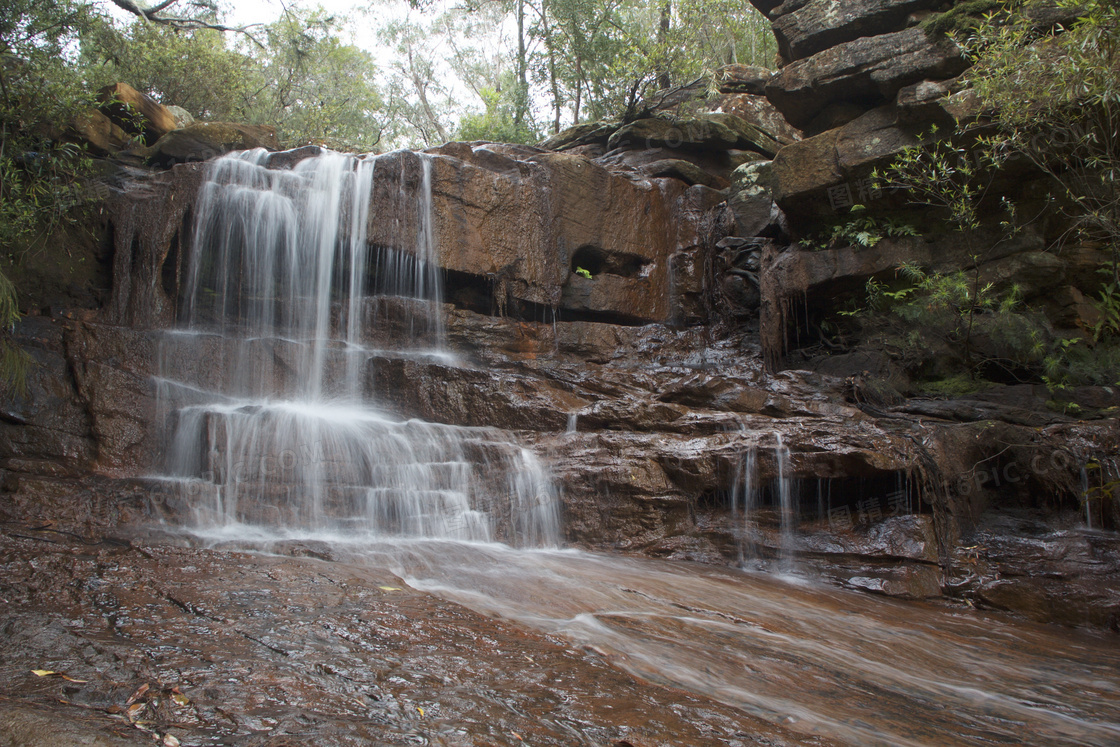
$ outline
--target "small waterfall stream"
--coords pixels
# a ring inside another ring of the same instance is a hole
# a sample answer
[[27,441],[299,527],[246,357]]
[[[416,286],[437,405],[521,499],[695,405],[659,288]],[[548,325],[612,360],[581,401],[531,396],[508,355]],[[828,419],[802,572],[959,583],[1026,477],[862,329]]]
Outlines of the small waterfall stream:
[[[731,501],[732,513],[737,515],[741,503],[743,512],[739,544],[740,564],[746,566],[756,566],[762,559],[761,547],[765,544],[759,515],[763,508],[762,489],[758,475],[758,447],[750,446],[742,456],[732,482]],[[780,571],[787,572],[793,570],[793,556],[795,548],[795,528],[797,521],[797,509],[794,504],[792,471],[789,463],[790,453],[780,433],[775,433],[775,444],[772,450],[777,472],[771,486],[779,528],[777,550]]]
[[[198,202],[192,255],[187,276],[182,327],[168,335],[162,355],[161,400],[169,434],[165,479],[177,482],[199,529],[237,531],[246,524],[291,533],[341,533],[356,537],[406,536],[551,546],[560,541],[556,491],[538,459],[499,431],[398,419],[370,404],[362,386],[376,355],[445,356],[439,271],[431,220],[431,161],[422,154],[398,153],[378,158],[325,153],[285,169],[268,168],[269,155],[262,150],[231,155],[213,162]],[[383,322],[375,300],[391,295],[410,299],[407,323],[412,343],[397,351],[375,351],[367,345]],[[386,181],[398,184],[387,215],[370,215],[371,191]],[[388,226],[398,245],[370,247],[369,226]]]

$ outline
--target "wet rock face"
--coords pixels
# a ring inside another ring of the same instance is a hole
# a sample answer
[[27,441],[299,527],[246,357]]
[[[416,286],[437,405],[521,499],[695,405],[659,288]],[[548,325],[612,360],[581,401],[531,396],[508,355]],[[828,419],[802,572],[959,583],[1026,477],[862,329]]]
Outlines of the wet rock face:
[[[644,744],[666,739],[689,745],[739,744],[740,734],[781,745],[822,744],[710,700],[642,682],[554,639],[414,590],[384,568],[348,563],[324,544],[294,543],[272,547],[274,557],[186,548],[137,546],[124,539],[79,541],[56,532],[10,528],[23,538],[0,535],[5,605],[0,614],[0,657],[21,664],[0,686],[0,744],[117,746],[162,743],[405,745],[418,743],[571,745],[576,724],[580,739],[600,744]],[[30,669],[47,669],[67,676],[36,677]]]
[[[673,316],[671,257],[707,244],[706,223],[723,198],[704,185],[691,186],[678,178],[646,178],[642,175],[609,169],[582,156],[530,150],[499,152],[497,146],[454,144],[432,151],[432,213],[441,267],[499,289],[500,303],[518,302],[551,309],[570,310],[630,322],[664,321]],[[382,190],[375,184],[370,230],[372,243],[408,248],[410,231],[400,235],[393,224],[376,220],[403,199],[391,181]],[[400,167],[406,174],[406,190],[416,186],[415,159],[395,165],[392,154],[383,158],[386,173]]]
[[1012,610],[1041,622],[1057,622],[1064,625],[1098,627],[1120,632],[1120,585],[1117,581],[1117,572],[1120,568],[1120,540],[1115,533],[1097,532],[1068,526],[1078,521],[1076,515],[1059,518],[1038,512],[1020,510],[986,517],[980,529],[964,538],[958,551],[956,571],[949,585],[952,593],[996,609]]

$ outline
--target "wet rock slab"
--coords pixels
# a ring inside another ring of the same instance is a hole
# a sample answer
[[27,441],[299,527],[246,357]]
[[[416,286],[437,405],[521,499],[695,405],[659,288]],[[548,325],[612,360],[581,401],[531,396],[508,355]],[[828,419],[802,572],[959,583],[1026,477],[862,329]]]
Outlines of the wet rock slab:
[[[484,745],[681,745],[826,744],[820,739],[798,737],[714,702],[634,680],[595,656],[572,650],[557,640],[470,612],[461,606],[410,589],[387,571],[324,560],[335,554],[326,543],[288,543],[280,556],[169,546],[137,546],[126,540],[84,539],[50,530],[7,525],[0,529],[0,630],[0,743],[22,745],[70,744],[107,745],[147,744],[330,745],[389,744]],[[33,669],[59,673],[39,677]]]

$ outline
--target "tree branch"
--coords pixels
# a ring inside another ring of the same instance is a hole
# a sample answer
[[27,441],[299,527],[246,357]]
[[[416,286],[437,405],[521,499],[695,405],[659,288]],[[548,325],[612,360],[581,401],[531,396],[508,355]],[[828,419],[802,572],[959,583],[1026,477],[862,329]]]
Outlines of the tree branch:
[[205,29],[242,34],[263,50],[266,46],[250,33],[250,29],[263,25],[258,23],[239,27],[233,27],[206,21],[200,18],[183,17],[164,15],[162,11],[167,10],[180,0],[164,0],[151,8],[143,8],[131,0],[108,0],[115,6],[148,22],[183,30]]

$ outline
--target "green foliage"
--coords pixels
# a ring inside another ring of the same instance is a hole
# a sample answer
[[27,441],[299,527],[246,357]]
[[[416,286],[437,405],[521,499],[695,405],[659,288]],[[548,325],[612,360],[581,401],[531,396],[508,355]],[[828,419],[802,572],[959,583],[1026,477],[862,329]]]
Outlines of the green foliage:
[[1054,348],[1043,317],[1023,307],[1021,289],[1014,285],[999,290],[991,283],[978,284],[976,274],[968,271],[931,272],[911,263],[898,268],[898,283],[888,284],[874,279],[868,280],[866,307],[846,315],[858,317],[873,327],[876,319],[890,331],[886,336],[895,341],[903,358],[923,362],[932,350],[953,351],[960,356],[965,375],[974,378],[986,371],[999,370],[1012,377],[1021,371],[1037,370]]
[[376,81],[377,67],[370,53],[341,41],[342,20],[319,9],[310,11],[289,9],[280,20],[266,27],[264,49],[243,43],[243,49],[259,67],[258,89],[248,113],[250,123],[275,125],[284,143],[291,146],[309,143],[322,144],[339,150],[366,151],[374,149],[381,137],[379,114],[382,104]]
[[8,252],[25,252],[68,215],[81,198],[80,180],[90,165],[81,149],[59,141],[59,126],[89,103],[74,69],[66,63],[66,49],[94,20],[87,6],[65,0],[0,0],[0,245]]
[[[981,224],[981,206],[987,196],[1000,161],[990,148],[957,144],[948,139],[942,139],[938,128],[933,125],[922,143],[903,149],[887,169],[875,169],[872,176],[882,188],[907,192],[913,205],[933,208],[942,212],[947,220],[968,242]],[[1005,217],[1002,226],[1011,234],[1017,231],[1015,207],[1008,199],[1001,198],[1001,208]],[[970,242],[970,254],[976,253]]]
[[1053,373],[1049,375],[1051,380],[1069,385],[1120,386],[1120,338],[1113,337],[1091,345],[1083,344],[1072,346],[1063,351],[1064,355],[1053,362]]
[[986,108],[997,131],[979,141],[997,166],[1013,158],[1024,160],[1050,178],[1055,207],[1064,211],[1071,225],[1070,235],[1100,241],[1112,247],[1113,281],[1120,282],[1120,136],[1120,4],[1106,0],[1061,3],[1077,9],[1080,19],[1070,27],[1041,32],[1028,17],[1004,14],[990,15],[970,33],[957,39],[975,61],[966,79]]
[[137,20],[123,29],[107,22],[98,23],[85,38],[81,48],[83,65],[87,66],[89,83],[95,88],[119,82],[125,82],[164,104],[181,106],[198,119],[216,121],[242,121],[247,119],[254,103],[254,96],[260,86],[252,81],[257,67],[251,58],[227,46],[224,34],[210,29],[184,31]]
[[20,318],[15,288],[7,277],[0,272],[0,393],[6,393],[11,390],[23,393],[26,389],[26,376],[30,363],[29,357],[9,339],[10,331]]
[[1010,4],[1001,0],[967,0],[956,4],[949,10],[931,15],[922,22],[921,27],[930,35],[945,35],[964,32],[979,25],[982,21],[984,15],[1000,9]]
[[959,374],[934,381],[922,382],[921,387],[924,393],[931,395],[952,398],[976,393],[992,386],[993,382],[980,379],[964,374]]
[[1115,259],[1105,267],[1099,268],[1099,272],[1109,277],[1111,281],[1101,289],[1098,300],[1094,301],[1094,305],[1100,317],[1092,329],[1094,342],[1100,342],[1105,339],[1120,338],[1120,282],[1116,281],[1117,268]]
[[[517,122],[515,114],[516,103],[511,96],[503,96],[503,92],[493,89],[483,88],[480,93],[486,107],[485,113],[465,114],[461,119],[456,139],[467,141],[484,140],[496,142],[531,144],[538,142],[542,135],[527,121]],[[516,90],[511,86],[508,90]]]
[[237,44],[211,28],[184,30],[137,20],[123,29],[105,21],[95,25],[82,39],[82,60],[92,85],[99,86],[124,81],[164,104],[181,106],[198,119],[274,125],[283,144],[292,147],[312,142],[340,150],[369,151],[378,144],[382,127],[379,116],[382,104],[376,80],[377,68],[370,54],[340,40],[343,19],[320,10],[305,10],[293,7],[251,41],[242,38]]
[[873,247],[884,238],[898,238],[921,235],[916,227],[897,216],[879,217],[865,213],[865,206],[857,205],[852,207],[848,217],[823,231],[806,237],[802,243],[809,248],[820,250],[852,246]]
[[575,273],[585,278],[590,279],[593,277],[590,271],[586,269],[578,266],[575,270]]

